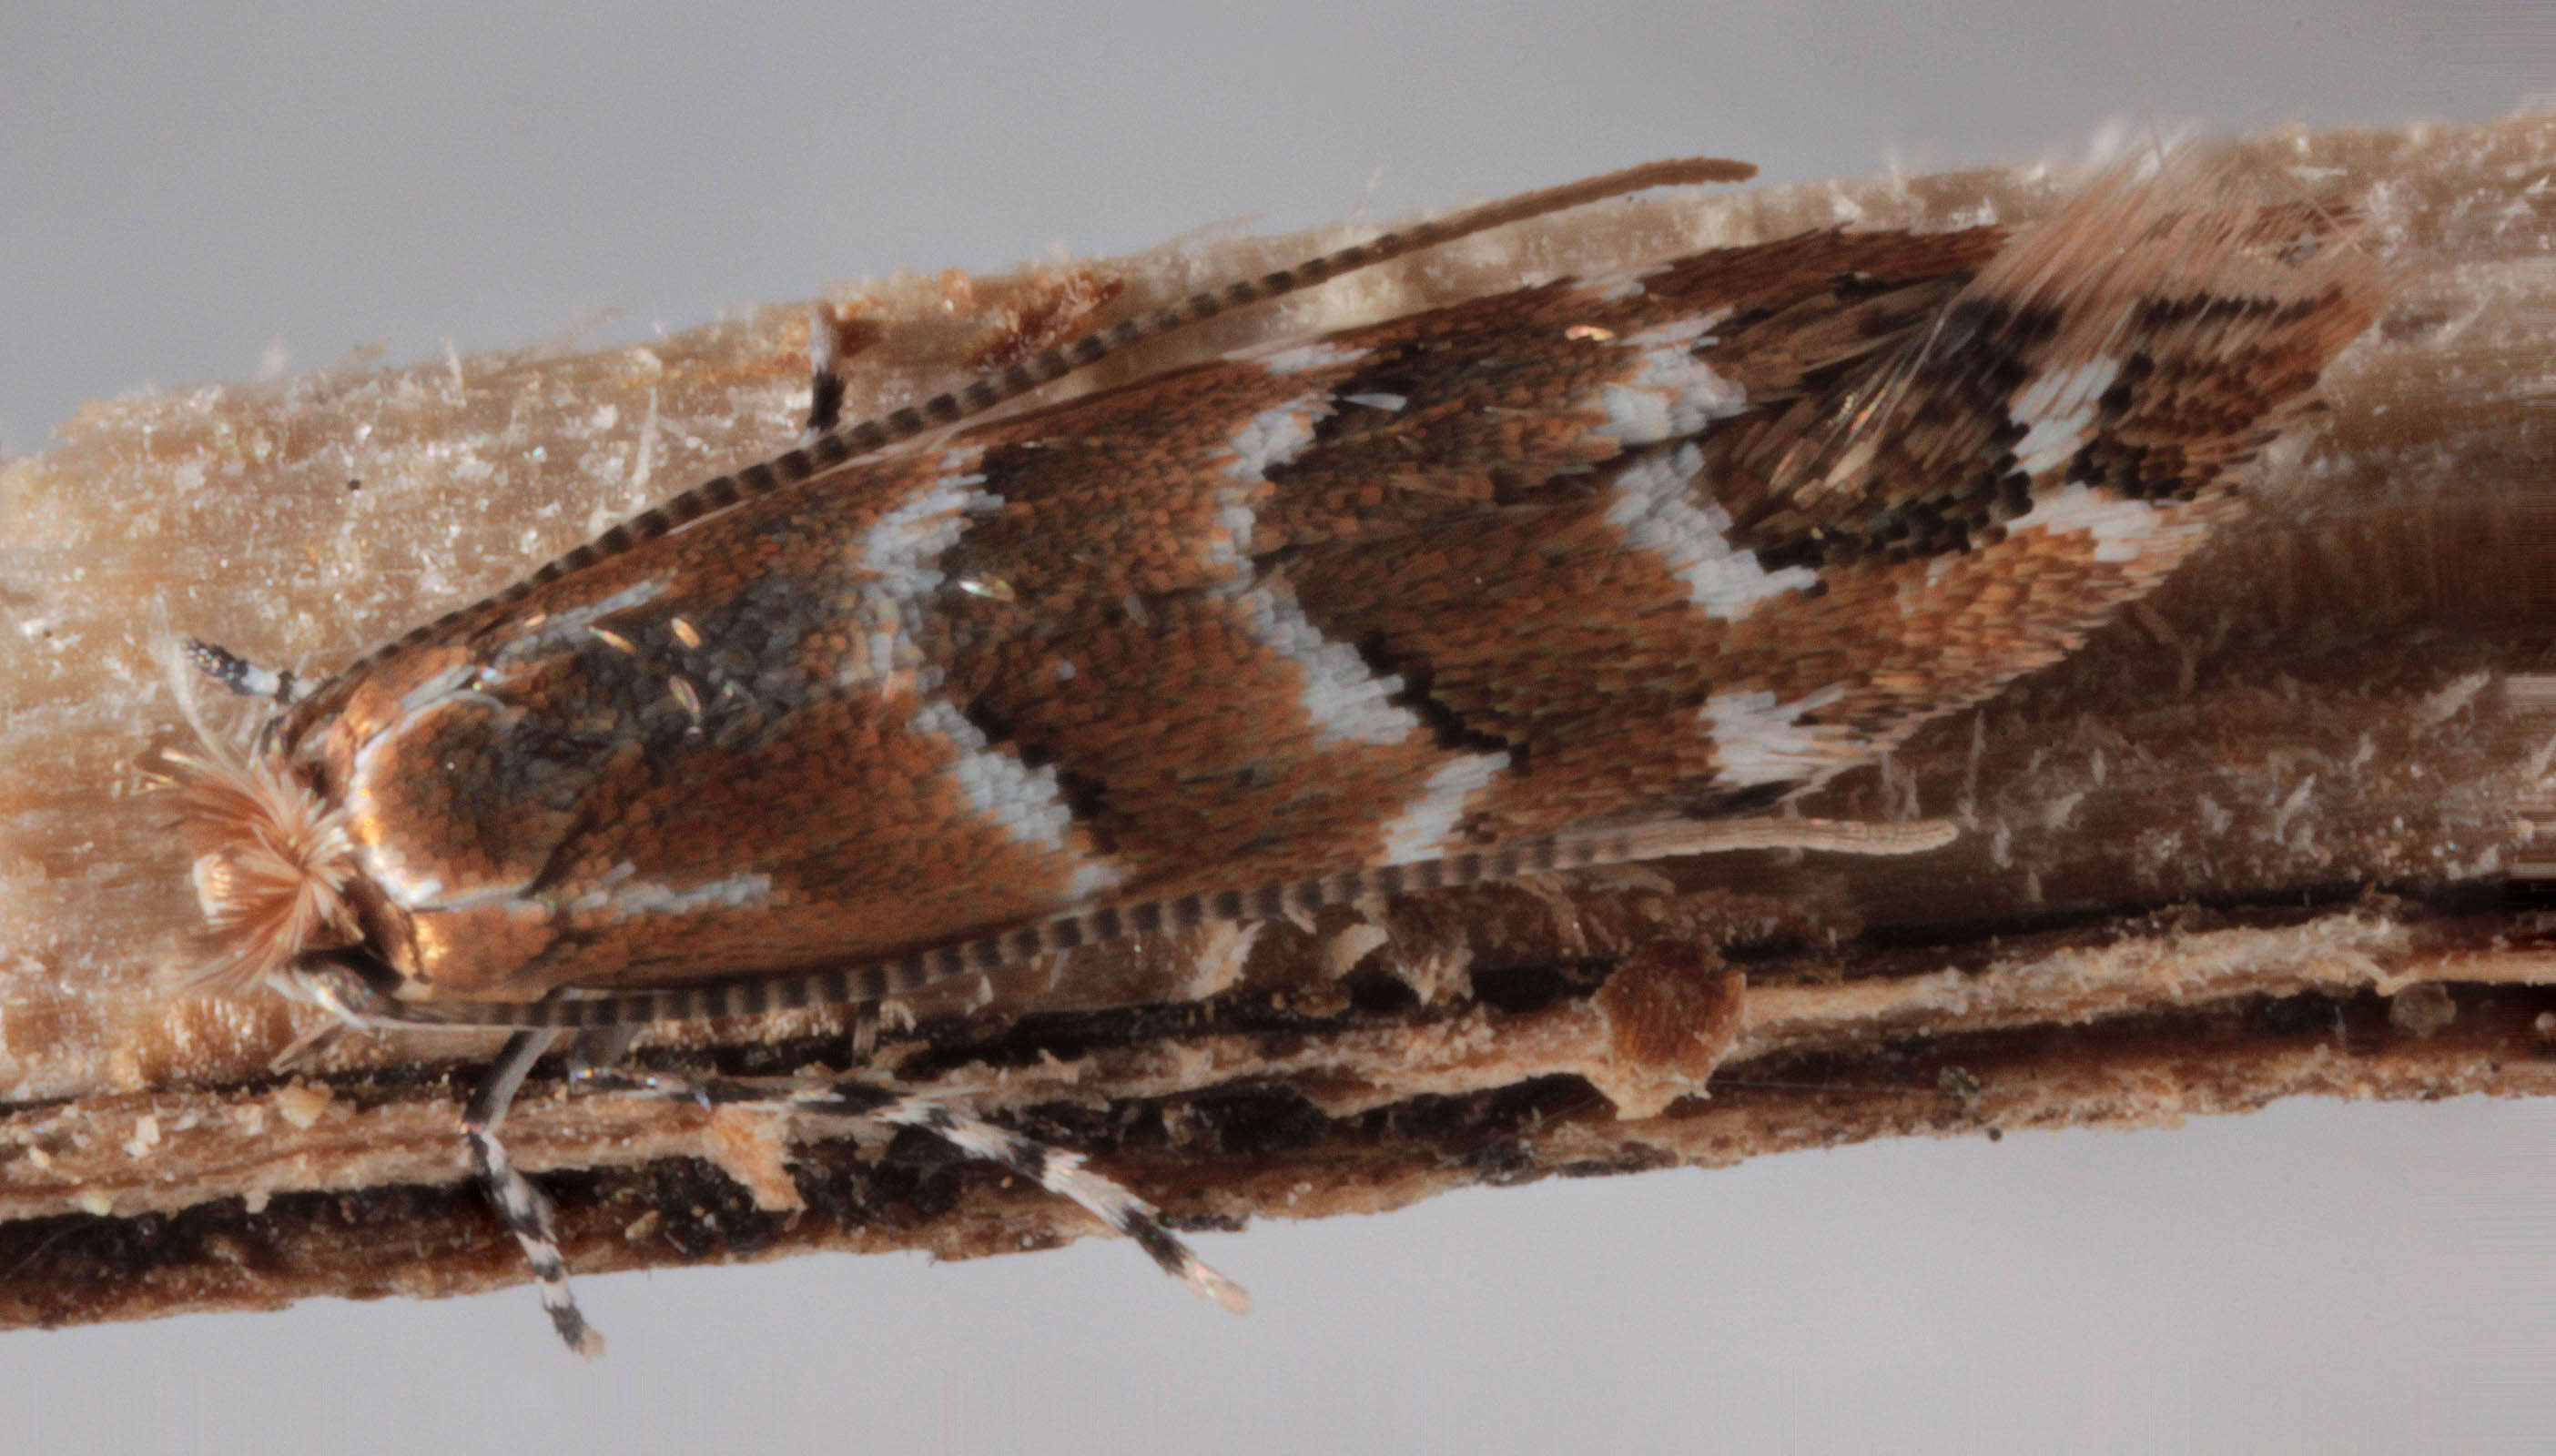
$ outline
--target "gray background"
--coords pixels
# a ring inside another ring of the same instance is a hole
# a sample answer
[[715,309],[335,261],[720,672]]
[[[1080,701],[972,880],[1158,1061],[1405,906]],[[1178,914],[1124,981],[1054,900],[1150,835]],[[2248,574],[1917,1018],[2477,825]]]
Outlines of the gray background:
[[[449,7],[268,3],[188,13],[11,0],[0,29],[0,449],[32,451],[83,398],[328,362],[369,343],[395,361],[536,341],[613,308],[598,343],[894,269],[1004,268],[1060,244],[1104,255],[1238,217],[1272,229],[1512,191],[1664,155],[1705,152],[1757,160],[1773,182],[2073,154],[2109,125],[2372,124],[2495,117],[2556,77],[2543,10],[2362,4],[1461,6],[1381,0],[1285,6],[563,6],[542,20]],[[20,1449],[735,1450],[1592,1450],[1845,1445],[2365,1450],[2548,1439],[2556,1409],[2549,1108],[2468,1102],[2426,1108],[2302,1105],[2162,1134],[2034,1136],[1801,1154],[1736,1169],[1459,1194],[1385,1218],[1266,1227],[1202,1242],[1261,1302],[1241,1321],[1185,1296],[1120,1244],[956,1267],[850,1257],[582,1281],[614,1352],[593,1368],[563,1355],[525,1289],[462,1302],[346,1304],[0,1338],[0,1408]]]

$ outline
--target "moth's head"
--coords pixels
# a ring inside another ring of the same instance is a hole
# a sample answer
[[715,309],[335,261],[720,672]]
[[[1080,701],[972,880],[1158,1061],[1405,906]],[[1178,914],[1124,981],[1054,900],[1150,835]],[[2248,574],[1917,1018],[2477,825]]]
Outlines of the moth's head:
[[209,745],[202,753],[165,752],[155,770],[171,789],[180,827],[194,854],[191,878],[204,920],[211,958],[192,978],[194,985],[220,993],[242,993],[295,968],[309,956],[357,943],[363,935],[351,892],[358,868],[343,816],[287,768],[259,755],[242,760]]
[[193,854],[191,878],[203,918],[207,956],[190,983],[216,993],[237,994],[283,978],[307,958],[357,943],[364,934],[352,896],[359,869],[343,815],[276,754],[257,749],[242,751],[201,700],[202,679],[177,641],[164,635],[159,654],[164,674],[196,739],[193,748],[157,751],[144,764],[145,772],[166,789],[182,836]]

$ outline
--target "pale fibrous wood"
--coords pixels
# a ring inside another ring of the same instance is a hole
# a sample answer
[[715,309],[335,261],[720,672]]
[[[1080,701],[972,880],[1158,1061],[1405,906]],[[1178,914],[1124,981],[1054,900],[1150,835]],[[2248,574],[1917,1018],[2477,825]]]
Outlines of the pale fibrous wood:
[[[2556,761],[2548,378],[2556,313],[2556,119],[2528,118],[2469,129],[2276,134],[2244,148],[2306,197],[2351,199],[2395,288],[2379,323],[2328,372],[2325,410],[2272,460],[2248,516],[2084,649],[1804,805],[1831,818],[1956,820],[1954,846],[1903,860],[1754,853],[1400,901],[1367,910],[1095,950],[892,1010],[876,1063],[1081,1150],[1186,1223],[1379,1210],[1467,1183],[1697,1164],[1875,1137],[2166,1123],[2302,1094],[2416,1098],[2556,1091],[2556,938],[2530,896]],[[697,479],[791,442],[806,402],[807,308],[791,303],[634,348],[579,352],[571,345],[93,405],[49,453],[0,466],[0,1324],[46,1324],[283,1303],[310,1294],[452,1293],[523,1278],[516,1247],[463,1179],[457,1102],[492,1040],[453,1034],[342,1039],[288,1076],[267,1069],[311,1014],[170,992],[194,953],[186,862],[135,764],[180,729],[149,656],[155,633],[200,633],[261,662],[323,670]],[[516,1158],[562,1196],[571,1261],[580,1272],[836,1248],[1001,1253],[1089,1233],[1085,1214],[933,1147],[672,1104],[565,1095],[538,1081],[508,1121]],[[1945,226],[2045,216],[2080,175],[2042,168],[1749,191],[1673,193],[1587,209],[1410,260],[1104,365],[1086,389],[1192,357],[1515,284],[1825,226]],[[908,277],[829,291],[849,342],[853,416],[943,389],[1057,319],[1109,318],[1349,240],[1346,227],[980,277]],[[847,1012],[651,1032],[639,1055],[764,1074],[849,1060]]]

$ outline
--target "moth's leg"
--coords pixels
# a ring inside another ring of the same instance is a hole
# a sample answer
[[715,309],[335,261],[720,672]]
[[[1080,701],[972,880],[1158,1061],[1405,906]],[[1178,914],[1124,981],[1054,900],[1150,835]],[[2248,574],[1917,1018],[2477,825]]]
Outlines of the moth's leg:
[[1158,1210],[1120,1183],[1092,1170],[1082,1155],[987,1122],[942,1102],[909,1099],[872,1116],[932,1132],[957,1148],[1037,1181],[1050,1192],[1077,1202],[1112,1229],[1134,1241],[1160,1268],[1202,1295],[1237,1313],[1249,1311],[1249,1293],[1209,1266],[1162,1222]]
[[193,638],[186,638],[181,647],[187,662],[197,671],[237,695],[266,698],[280,705],[289,705],[300,696],[299,685],[292,671],[262,668],[222,647]]
[[810,442],[838,425],[845,396],[845,382],[840,372],[841,354],[840,321],[830,305],[822,302],[811,305],[809,350],[812,386],[812,400],[802,439]]
[[349,1029],[340,1023],[323,1023],[299,1035],[269,1061],[268,1068],[272,1073],[283,1074],[307,1065],[347,1032]]
[[513,1033],[478,1085],[465,1111],[463,1129],[474,1171],[489,1199],[526,1254],[536,1279],[541,1300],[562,1339],[580,1356],[593,1358],[603,1353],[603,1337],[585,1322],[574,1298],[561,1249],[554,1205],[511,1161],[495,1132],[533,1065],[548,1051],[559,1031],[543,1029]]
[[997,1164],[1083,1206],[1115,1232],[1132,1240],[1165,1271],[1202,1295],[1237,1312],[1248,1311],[1249,1294],[1211,1267],[1163,1223],[1158,1210],[1123,1185],[1092,1169],[1083,1155],[987,1122],[938,1097],[884,1088],[852,1079],[690,1078],[666,1074],[592,1071],[582,1078],[586,1085],[605,1090],[717,1105],[759,1105],[815,1115],[858,1119],[928,1131],[963,1153]]
[[633,1025],[582,1029],[577,1031],[568,1051],[568,1075],[574,1083],[584,1084],[595,1074],[616,1064],[637,1036],[640,1027]]

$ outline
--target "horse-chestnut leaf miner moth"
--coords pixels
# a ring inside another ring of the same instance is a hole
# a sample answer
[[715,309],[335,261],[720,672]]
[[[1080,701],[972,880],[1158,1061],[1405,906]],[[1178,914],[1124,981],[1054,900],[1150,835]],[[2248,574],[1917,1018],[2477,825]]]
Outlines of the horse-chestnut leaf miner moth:
[[547,1201],[509,1162],[496,1128],[533,1061],[574,1029],[587,1084],[631,1094],[765,1104],[920,1127],[1080,1201],[1204,1294],[1242,1303],[1138,1198],[1065,1152],[876,1081],[765,1082],[611,1070],[617,1028],[829,1003],[859,1004],[1101,939],[1554,870],[1753,846],[1915,854],[1953,836],[1944,822],[1833,823],[1786,814],[1789,801],[2070,650],[2235,516],[2248,464],[2309,400],[2321,367],[2371,318],[2374,273],[2315,204],[2246,201],[2222,169],[2186,160],[2111,176],[2033,230],[1827,232],[1694,253],[1622,276],[1566,277],[1168,370],[1061,404],[993,412],[1132,342],[1481,230],[1649,186],[1743,180],[1738,163],[1661,163],[1458,213],[1119,324],[879,421],[840,425],[839,320],[816,320],[811,418],[800,445],[687,492],[308,686],[199,641],[185,645],[191,671],[275,705],[247,745],[198,724],[199,748],[166,756],[211,942],[202,981],[224,991],[271,985],[359,1025],[517,1028],[465,1117],[469,1152],[573,1347],[600,1347],[570,1295]]

